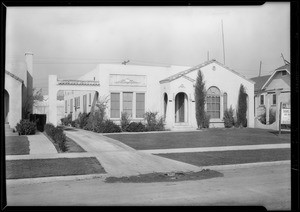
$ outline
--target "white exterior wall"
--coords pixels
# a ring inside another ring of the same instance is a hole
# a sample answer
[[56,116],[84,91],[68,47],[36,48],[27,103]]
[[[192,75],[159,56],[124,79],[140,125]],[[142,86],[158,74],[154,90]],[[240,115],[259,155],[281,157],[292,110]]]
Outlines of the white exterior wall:
[[[228,109],[231,105],[233,109],[237,108],[238,99],[239,91],[241,84],[243,84],[248,95],[248,127],[254,127],[254,83],[223,67],[214,62],[201,68],[205,84],[207,90],[212,86],[217,86],[221,93],[220,104],[220,119],[211,119],[210,121],[212,127],[224,127],[223,120],[223,115],[224,111],[223,106],[223,95],[225,91],[227,94],[227,103]],[[175,126],[174,113],[175,115],[175,97],[177,93],[182,92],[186,93],[188,96],[188,125],[192,126],[193,128],[197,128],[197,124],[195,114],[194,89],[194,83],[187,79],[182,77],[170,82],[162,84],[162,92],[166,91],[170,92],[167,94],[172,96],[172,106],[170,103],[170,111],[173,111],[169,113],[167,119],[172,121],[168,126],[171,128]],[[196,80],[198,74],[198,70],[196,70],[191,72],[186,75],[187,76],[194,80]],[[170,84],[170,89],[164,88],[165,84]],[[215,70],[213,70],[213,66],[215,66]]]
[[7,117],[7,119],[11,128],[15,128],[17,124],[18,123],[19,123],[22,118],[22,83],[19,81],[6,74],[5,75],[5,90],[8,92],[9,96],[9,111]]

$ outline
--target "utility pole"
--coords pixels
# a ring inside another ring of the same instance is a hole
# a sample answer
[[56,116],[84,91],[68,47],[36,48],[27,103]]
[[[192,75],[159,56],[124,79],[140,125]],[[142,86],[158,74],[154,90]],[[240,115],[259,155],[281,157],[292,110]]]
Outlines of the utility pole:
[[209,61],[209,50],[207,53],[207,61]]
[[222,30],[222,36],[223,50],[223,62],[225,66],[225,50],[224,37],[223,24],[223,20],[221,20]]
[[262,61],[260,61],[259,76],[260,78],[261,75],[261,71]]

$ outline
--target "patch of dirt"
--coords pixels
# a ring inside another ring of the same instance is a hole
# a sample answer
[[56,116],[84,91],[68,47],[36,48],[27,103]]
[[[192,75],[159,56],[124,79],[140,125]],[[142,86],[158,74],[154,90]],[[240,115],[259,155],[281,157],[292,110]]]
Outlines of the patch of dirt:
[[196,180],[200,180],[218,177],[222,177],[225,176],[221,173],[213,170],[208,169],[204,169],[198,172],[179,172],[159,173],[155,173],[143,174],[135,176],[123,177],[110,177],[106,178],[105,182],[108,183],[122,182],[125,183],[142,183],[163,182],[172,182],[177,181]]

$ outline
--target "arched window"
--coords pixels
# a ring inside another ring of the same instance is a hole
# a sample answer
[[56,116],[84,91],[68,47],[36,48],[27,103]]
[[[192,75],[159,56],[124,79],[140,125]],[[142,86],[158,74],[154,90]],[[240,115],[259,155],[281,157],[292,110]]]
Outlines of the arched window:
[[225,111],[227,108],[227,95],[226,91],[223,95],[223,110]]
[[210,118],[220,118],[220,90],[216,87],[212,86],[214,87],[210,87],[207,92],[207,112],[210,116]]

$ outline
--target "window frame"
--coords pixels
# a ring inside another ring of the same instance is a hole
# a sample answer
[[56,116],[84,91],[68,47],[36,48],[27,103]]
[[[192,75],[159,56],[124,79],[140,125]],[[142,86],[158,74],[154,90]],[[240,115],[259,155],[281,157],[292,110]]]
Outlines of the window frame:
[[[211,119],[221,119],[221,93],[219,88],[215,86],[211,86],[207,91],[206,102],[206,110],[209,115],[210,115]],[[218,92],[218,94],[209,94],[209,91],[213,89],[214,88],[216,88]],[[217,114],[219,115],[214,115]]]
[[[113,119],[120,119],[121,117],[121,92],[110,92],[110,118]],[[113,97],[112,99],[112,94],[118,94],[119,96],[118,100],[119,104],[118,111],[118,117],[112,117],[112,110],[116,110],[117,109],[112,109],[112,101]]]
[[[143,119],[144,117],[145,112],[146,100],[146,96],[145,92],[136,92],[135,95],[136,96],[135,101],[135,106],[136,104],[135,111],[135,118],[138,119]],[[142,102],[142,101],[137,101],[138,98],[136,97],[140,94],[144,95],[143,96],[143,105],[143,109],[138,109],[137,104],[138,106],[138,102]],[[138,113],[137,111],[139,110],[143,110],[143,112],[141,116],[142,117],[138,117]]]

